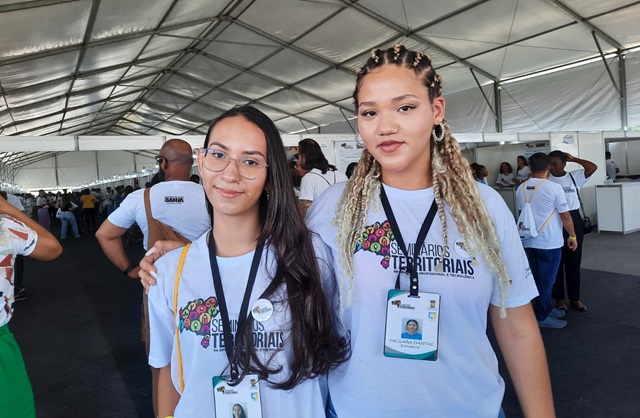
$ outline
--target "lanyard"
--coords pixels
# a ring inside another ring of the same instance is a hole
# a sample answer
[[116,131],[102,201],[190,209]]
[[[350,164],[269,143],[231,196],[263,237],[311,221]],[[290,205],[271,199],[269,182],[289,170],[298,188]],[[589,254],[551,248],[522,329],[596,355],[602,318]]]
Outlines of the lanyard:
[[[419,280],[416,268],[417,264],[418,253],[423,245],[429,230],[432,224],[437,211],[437,206],[434,200],[420,230],[415,244],[412,258],[409,257],[407,249],[403,239],[398,225],[383,186],[381,186],[380,198],[386,215],[389,222],[394,233],[395,238],[401,250],[407,258],[407,272],[410,278],[410,296],[418,296],[419,288]],[[399,271],[395,287],[399,289],[400,277]]]
[[[228,310],[224,295],[221,277],[216,257],[215,248],[215,244],[212,231],[209,238],[209,255],[214,285],[222,322],[225,345],[225,349],[230,365],[230,372],[232,380],[237,380],[239,375],[235,348],[238,344],[238,341],[233,341]],[[261,242],[256,248],[253,258],[247,284],[238,319],[238,324],[236,332],[236,340],[238,335],[243,328],[244,323],[247,318],[249,302],[255,281],[264,245]]]

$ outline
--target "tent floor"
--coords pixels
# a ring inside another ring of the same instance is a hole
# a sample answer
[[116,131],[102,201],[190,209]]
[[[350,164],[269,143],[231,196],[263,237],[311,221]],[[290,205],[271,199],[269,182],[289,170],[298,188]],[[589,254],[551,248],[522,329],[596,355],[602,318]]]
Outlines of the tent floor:
[[[138,282],[124,277],[104,256],[95,238],[86,234],[80,239],[63,241],[64,253],[59,259],[49,263],[25,260],[25,284],[28,294],[27,299],[16,303],[16,315],[9,324],[22,350],[32,383],[39,417],[153,417],[150,395],[150,373],[146,361],[143,344],[139,341],[141,288]],[[635,386],[623,382],[640,382],[640,370],[637,366],[637,348],[640,344],[640,315],[635,311],[640,295],[640,273],[637,248],[640,244],[640,234],[621,236],[590,234],[586,239],[583,277],[583,299],[590,309],[585,314],[570,309],[567,314],[568,326],[561,330],[542,329],[542,334],[546,347],[558,417],[627,417],[637,415],[640,405]],[[522,416],[515,393],[501,359],[501,373],[508,382],[503,408],[509,418]],[[608,272],[608,251],[617,253],[609,256],[622,260],[633,275]],[[140,258],[143,253],[142,246],[124,245],[132,258]],[[623,246],[612,248],[612,242],[625,242]],[[600,259],[603,267],[594,269]]]

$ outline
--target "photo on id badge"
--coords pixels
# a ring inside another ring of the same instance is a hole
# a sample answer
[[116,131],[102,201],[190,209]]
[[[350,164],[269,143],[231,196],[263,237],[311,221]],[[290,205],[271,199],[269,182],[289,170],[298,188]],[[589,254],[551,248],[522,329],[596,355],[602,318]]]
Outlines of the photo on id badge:
[[417,296],[413,296],[407,291],[393,289],[388,291],[386,323],[384,342],[384,356],[390,357],[419,360],[436,361],[438,356],[438,345],[440,310],[440,295],[435,293],[419,292]]
[[235,418],[262,418],[262,414],[259,377],[256,375],[247,374],[236,386],[229,385],[229,376],[217,376],[213,378],[214,390],[215,417],[220,418],[224,418],[228,417]]

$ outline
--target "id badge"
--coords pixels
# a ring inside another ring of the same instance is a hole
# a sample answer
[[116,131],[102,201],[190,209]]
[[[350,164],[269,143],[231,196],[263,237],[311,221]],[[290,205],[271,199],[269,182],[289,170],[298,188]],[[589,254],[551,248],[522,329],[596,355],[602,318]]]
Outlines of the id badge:
[[384,349],[384,355],[388,357],[433,361],[437,360],[438,352],[438,342],[440,311],[440,294],[420,292],[417,297],[410,297],[409,291],[391,289],[388,294]]
[[262,418],[262,414],[259,378],[258,375],[250,374],[245,376],[241,382],[235,386],[231,386],[228,384],[230,376],[217,376],[213,377],[213,382],[215,409],[215,417],[222,418],[233,417],[258,418]]

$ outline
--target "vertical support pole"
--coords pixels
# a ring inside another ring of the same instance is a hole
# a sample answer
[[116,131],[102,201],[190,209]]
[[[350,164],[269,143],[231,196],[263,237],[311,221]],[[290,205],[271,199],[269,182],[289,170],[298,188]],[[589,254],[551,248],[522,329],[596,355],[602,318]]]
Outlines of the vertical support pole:
[[55,155],[54,156],[54,161],[55,179],[56,189],[58,189],[60,185],[59,181],[58,166],[57,158],[57,154]]
[[495,113],[494,111],[496,122],[496,131],[500,133],[503,132],[502,108],[501,103],[501,87],[498,81],[493,82],[494,90],[494,103]]
[[618,66],[620,89],[620,99],[621,121],[622,130],[627,131],[628,127],[628,118],[627,95],[626,70],[626,63],[625,56],[622,52],[618,52]]

